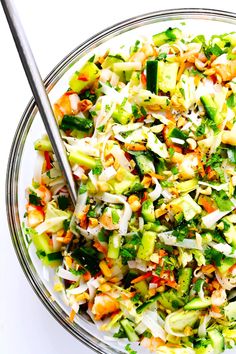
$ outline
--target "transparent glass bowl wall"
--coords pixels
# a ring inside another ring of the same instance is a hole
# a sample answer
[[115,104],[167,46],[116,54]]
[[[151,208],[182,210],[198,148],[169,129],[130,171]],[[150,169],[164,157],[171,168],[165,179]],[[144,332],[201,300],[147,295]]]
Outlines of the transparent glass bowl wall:
[[[14,138],[10,155],[6,183],[6,202],[9,225],[14,246],[20,263],[27,277],[36,293],[50,312],[62,325],[66,329],[86,345],[99,353],[109,354],[124,353],[122,346],[117,343],[104,340],[104,333],[99,332],[96,327],[84,318],[77,316],[75,322],[71,323],[68,319],[70,309],[59,295],[53,291],[53,270],[50,270],[49,274],[45,273],[41,263],[35,254],[34,246],[28,246],[22,227],[23,216],[25,212],[25,188],[31,184],[35,162],[35,152],[33,148],[34,141],[42,135],[45,131],[33,100],[28,105],[21,119]],[[115,25],[101,32],[82,44],[67,56],[54,68],[45,81],[52,103],[67,90],[69,78],[82,63],[95,53],[104,53],[107,48],[116,48],[125,43],[133,43],[144,36],[150,36],[171,27],[179,27],[187,33],[196,34],[202,33],[206,35],[236,31],[236,18],[234,14],[214,10],[192,9],[179,9],[156,12],[148,14],[131,19]]]

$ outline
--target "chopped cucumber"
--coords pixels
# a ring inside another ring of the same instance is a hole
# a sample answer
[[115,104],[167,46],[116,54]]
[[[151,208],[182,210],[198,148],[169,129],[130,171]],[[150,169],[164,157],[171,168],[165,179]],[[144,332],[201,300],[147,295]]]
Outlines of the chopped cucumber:
[[124,62],[124,59],[119,55],[108,55],[105,59],[101,66],[102,66],[103,69],[110,68],[112,67],[114,63],[117,63]]
[[135,158],[136,163],[139,169],[141,174],[144,175],[153,172],[155,172],[155,167],[153,162],[150,156],[149,155],[139,154],[141,155],[136,155]]
[[205,96],[201,96],[200,99],[205,109],[206,113],[206,114],[210,120],[211,119],[215,123],[217,127],[222,121],[222,116],[219,111],[218,107],[213,98],[209,95]]
[[214,350],[214,354],[219,354],[223,352],[225,348],[224,338],[222,334],[216,329],[212,329],[208,331],[208,335],[211,341],[211,344]]
[[115,259],[117,259],[119,256],[121,241],[121,235],[119,234],[114,233],[109,237],[108,252],[107,256],[110,258]]
[[118,109],[114,111],[112,115],[113,120],[117,123],[124,125],[128,124],[130,122],[132,115],[132,114],[127,112],[123,109]]
[[158,76],[157,72],[158,66],[158,61],[156,60],[148,60],[146,64],[146,70],[147,86],[147,90],[151,91],[152,93],[157,94],[158,86]]
[[100,75],[100,71],[97,66],[93,63],[92,62],[88,62],[78,71],[76,71],[70,80],[69,85],[72,90],[78,93],[87,88],[91,87],[91,86],[99,76]]
[[133,285],[136,290],[144,297],[148,294],[148,286],[146,281],[145,280],[141,280],[143,281],[138,282]]
[[182,36],[182,32],[180,29],[176,28],[168,28],[167,30],[157,34],[153,35],[153,41],[155,45],[156,46],[158,47],[166,43],[174,41],[181,38]]
[[131,324],[131,322],[127,319],[122,319],[120,323],[126,334],[128,338],[131,342],[134,342],[139,341],[139,338]]
[[74,116],[69,115],[65,115],[62,120],[60,125],[60,129],[61,129],[64,131],[69,130],[73,130],[75,129],[79,131],[89,131],[93,126],[93,121],[90,119],[82,118]]
[[146,223],[147,222],[155,222],[155,214],[153,202],[152,203],[151,199],[148,199],[144,201],[142,205],[142,215]]
[[141,243],[138,250],[137,257],[144,260],[148,261],[150,260],[150,256],[153,254],[155,245],[156,237],[156,233],[151,231],[145,231],[143,234],[142,238]]
[[128,193],[135,185],[140,183],[140,181],[139,176],[133,174],[127,170],[123,167],[121,167],[117,170],[117,174],[121,177],[123,177],[123,179],[118,181],[115,177],[109,180],[107,183],[111,188],[113,193],[117,194],[121,194]]
[[226,307],[225,305],[224,311],[225,315],[228,319],[230,321],[235,321],[236,319],[236,301],[229,303]]
[[84,167],[92,168],[96,167],[97,163],[97,162],[94,158],[79,151],[71,151],[69,155],[69,160],[70,162],[75,163],[81,166],[86,166]]
[[194,310],[203,309],[211,306],[212,305],[212,301],[211,298],[207,297],[205,299],[197,298],[195,298],[193,299],[184,306],[184,310]]
[[158,88],[165,93],[169,92],[173,92],[176,88],[176,84],[177,76],[179,65],[177,62],[173,62],[169,63],[169,62],[160,61],[158,65]]
[[137,307],[136,311],[139,315],[141,313],[146,309],[152,304],[158,300],[160,296],[160,294],[157,294],[153,296],[146,301],[144,303]]
[[221,259],[221,263],[219,267],[218,265],[218,269],[220,273],[224,275],[225,274],[226,274],[233,265],[236,264],[236,259],[228,257],[227,257],[222,260]]
[[184,306],[184,302],[183,300],[175,290],[172,290],[162,293],[158,299],[159,303],[164,307],[172,311],[173,311],[176,309]]
[[183,268],[179,270],[178,288],[178,294],[181,296],[187,296],[189,293],[190,286],[192,278],[192,272],[193,274],[192,268]]
[[36,140],[34,144],[34,149],[36,150],[43,151],[47,151],[51,152],[53,151],[51,143],[47,135],[45,135],[40,139]]

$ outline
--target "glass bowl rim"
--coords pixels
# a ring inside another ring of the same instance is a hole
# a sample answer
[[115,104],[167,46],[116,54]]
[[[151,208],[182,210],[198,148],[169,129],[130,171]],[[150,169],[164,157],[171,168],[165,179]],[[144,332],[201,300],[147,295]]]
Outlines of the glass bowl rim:
[[[22,232],[19,224],[18,201],[17,197],[19,170],[21,158],[24,146],[24,141],[22,138],[27,136],[36,113],[37,109],[34,99],[31,98],[21,118],[16,130],[10,150],[5,182],[6,186],[6,209],[9,229],[14,248],[20,264],[28,280],[34,291],[52,316],[68,331],[88,347],[99,353],[115,353],[110,351],[111,346],[103,343],[106,348],[106,352],[97,345],[91,342],[86,338],[87,332],[84,338],[69,322],[66,322],[64,316],[52,306],[52,302],[47,295],[45,290],[38,281],[25,256],[21,243]],[[204,8],[176,8],[151,12],[124,20],[104,29],[80,44],[58,63],[47,76],[44,81],[45,86],[49,92],[53,82],[57,83],[64,74],[63,70],[73,63],[79,55],[83,54],[86,49],[97,43],[107,39],[108,36],[119,34],[129,29],[133,29],[142,24],[148,24],[155,20],[160,20],[166,18],[170,20],[177,16],[183,17],[181,19],[199,18],[211,20],[219,21],[231,23],[236,25],[236,13],[227,11]],[[116,353],[122,353],[115,350]]]

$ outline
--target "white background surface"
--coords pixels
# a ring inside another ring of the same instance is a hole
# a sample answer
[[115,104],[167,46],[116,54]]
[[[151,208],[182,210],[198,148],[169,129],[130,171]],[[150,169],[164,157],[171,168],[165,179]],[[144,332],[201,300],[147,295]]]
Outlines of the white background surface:
[[[35,295],[22,271],[12,246],[8,229],[5,212],[4,184],[6,167],[11,143],[20,117],[31,95],[23,70],[20,63],[0,5],[0,160],[0,279],[0,354],[62,354],[75,353],[88,354],[93,352],[70,335],[55,321]],[[193,4],[188,0],[168,0],[164,1],[152,0],[101,0],[97,1],[61,0],[42,0],[38,1],[22,0],[15,1],[41,72],[43,77],[71,50],[90,36],[112,24],[133,16],[148,12],[167,8],[184,7],[205,7],[232,11],[236,12],[235,2],[230,0],[199,0]]]

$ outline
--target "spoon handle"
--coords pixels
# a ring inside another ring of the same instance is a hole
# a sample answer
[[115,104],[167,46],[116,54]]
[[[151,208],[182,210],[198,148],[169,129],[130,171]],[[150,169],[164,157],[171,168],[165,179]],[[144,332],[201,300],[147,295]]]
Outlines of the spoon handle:
[[60,135],[58,127],[46,90],[30,47],[22,26],[20,20],[11,0],[0,0],[8,22],[19,55],[35,100],[42,119],[44,123],[45,127],[63,175],[66,181],[67,185],[73,204],[76,204],[77,195],[76,188],[71,169],[70,164],[69,164],[65,147]]

